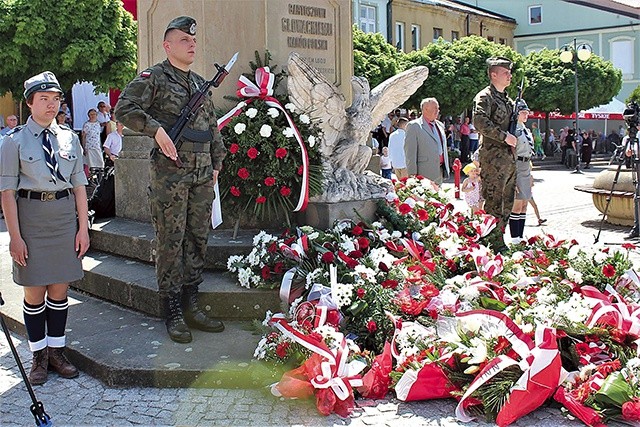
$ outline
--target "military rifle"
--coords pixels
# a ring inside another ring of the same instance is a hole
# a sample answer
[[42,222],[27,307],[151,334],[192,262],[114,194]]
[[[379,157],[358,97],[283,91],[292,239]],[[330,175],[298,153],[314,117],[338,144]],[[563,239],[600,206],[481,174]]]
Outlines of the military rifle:
[[[236,52],[224,67],[216,63],[214,65],[218,71],[211,80],[207,81],[199,88],[182,110],[179,118],[168,133],[168,135],[175,145],[177,151],[180,147],[181,143],[180,139],[185,131],[187,123],[196,115],[206,99],[210,87],[212,86],[217,88],[228,74],[237,59],[239,52]],[[178,167],[184,166],[178,155],[175,162]]]
[[517,105],[522,98],[523,87],[524,83],[524,76],[521,83],[519,88],[518,95],[514,103],[514,109],[510,118],[508,132],[516,137],[516,129],[517,125],[518,117]]

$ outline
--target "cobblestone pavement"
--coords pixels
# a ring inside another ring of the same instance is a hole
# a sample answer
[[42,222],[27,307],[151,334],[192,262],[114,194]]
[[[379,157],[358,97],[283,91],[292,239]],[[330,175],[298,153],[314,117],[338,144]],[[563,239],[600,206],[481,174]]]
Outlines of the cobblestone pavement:
[[[57,426],[123,426],[127,425],[182,426],[202,426],[209,425],[242,426],[290,425],[319,426],[345,425],[356,426],[452,426],[465,425],[454,420],[455,404],[454,400],[405,403],[392,399],[377,401],[357,401],[358,407],[350,419],[345,419],[335,416],[323,417],[317,413],[313,402],[284,400],[273,397],[265,390],[183,389],[115,388],[107,387],[83,371],[77,379],[65,380],[52,373],[47,385],[35,387],[36,394]],[[569,171],[556,168],[551,170],[535,170],[534,196],[549,224],[541,229],[566,237],[574,237],[584,244],[592,244],[600,216],[591,203],[591,195],[572,190],[575,185],[588,184],[599,170],[593,168],[583,175],[572,175]],[[0,338],[0,426],[33,426],[33,419],[29,411],[30,399],[3,334]],[[557,407],[543,407],[512,425],[519,427],[530,426],[557,426],[576,427],[583,424],[564,418]],[[602,242],[620,242],[629,228],[606,226],[601,237]],[[31,357],[25,339],[14,335],[14,341],[28,372]],[[540,227],[528,226],[525,235],[530,236],[540,231]],[[0,244],[7,245],[8,241],[6,233],[0,233]],[[466,425],[478,426],[492,425],[483,423],[471,423]],[[534,223],[533,216],[529,214],[528,223]]]

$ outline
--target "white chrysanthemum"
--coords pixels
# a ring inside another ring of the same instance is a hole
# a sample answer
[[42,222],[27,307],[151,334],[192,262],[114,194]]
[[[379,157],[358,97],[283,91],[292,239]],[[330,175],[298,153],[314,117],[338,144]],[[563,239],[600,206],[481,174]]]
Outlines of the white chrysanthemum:
[[413,209],[415,207],[416,203],[415,199],[414,199],[410,197],[403,202],[405,203]]
[[598,264],[603,264],[607,259],[609,255],[601,251],[596,251],[593,257],[595,263]]
[[303,114],[299,116],[300,121],[305,124],[309,124],[310,122],[310,117],[308,115],[304,114]]
[[314,147],[316,142],[316,140],[315,136],[312,135],[308,137],[308,143],[310,147]]
[[572,281],[577,284],[581,284],[583,282],[582,273],[570,267],[566,269],[566,271],[567,277]]
[[259,132],[261,136],[266,138],[270,137],[272,133],[272,127],[266,124],[263,124]]
[[228,258],[227,265],[227,269],[231,272],[236,272],[238,268],[242,265],[243,257],[244,256],[237,255],[233,255]]
[[277,118],[280,114],[278,110],[275,108],[269,108],[267,111],[267,115],[268,115],[273,118]]
[[255,118],[258,112],[259,111],[255,108],[250,108],[244,113],[250,118]]
[[257,345],[256,349],[255,349],[253,357],[259,360],[265,359],[266,353],[267,338],[263,337],[259,342]]
[[252,274],[250,269],[246,268],[242,268],[238,270],[238,280],[241,286],[246,288],[250,288],[251,278]]
[[511,255],[511,259],[515,262],[519,262],[523,260],[524,258],[524,253],[521,251],[516,251]]
[[295,134],[294,130],[290,127],[287,127],[283,129],[282,133],[285,137],[289,138],[293,138],[295,135]]
[[333,287],[332,298],[335,302],[339,309],[340,308],[350,305],[352,301],[353,285],[351,284],[347,284],[337,283],[335,287]]
[[468,301],[472,301],[479,297],[480,293],[480,292],[476,286],[462,286],[462,287],[458,289],[458,293],[462,299]]
[[419,183],[419,182],[416,178],[412,177],[411,177],[406,180],[405,185],[408,187],[414,187],[418,185]]
[[246,124],[242,123],[237,123],[234,127],[234,131],[237,135],[241,135],[246,129]]
[[354,272],[361,278],[366,281],[370,282],[374,282],[375,280],[376,275],[376,271],[361,264],[360,264],[355,267]]
[[267,233],[263,230],[261,230],[258,234],[253,237],[253,246],[256,247],[262,243],[263,242],[267,242],[271,240],[273,236]]
[[485,342],[481,338],[475,337],[470,340],[471,347],[468,348],[469,352],[471,356],[468,362],[470,364],[479,364],[484,362],[487,358],[487,347]]
[[305,277],[306,283],[306,287],[309,288],[314,284],[320,280],[324,275],[324,273],[323,269],[317,268],[307,274],[306,279]]
[[333,230],[335,230],[340,233],[344,232],[344,230],[345,230],[351,226],[351,224],[347,221],[342,221],[338,223],[337,223]]
[[308,239],[312,241],[317,239],[319,236],[319,232],[315,231],[307,235]]
[[271,319],[273,315],[273,314],[270,310],[266,310],[268,311],[265,314],[265,318],[262,323],[263,326],[268,326],[269,322]]
[[548,287],[544,287],[542,288],[536,292],[536,297],[539,304],[546,304],[551,305],[555,303],[557,299],[557,295],[552,293]]
[[640,358],[636,357],[628,360],[626,367],[632,370],[636,371],[640,370]]
[[573,260],[574,260],[579,257],[580,253],[582,250],[579,245],[573,245],[569,250],[567,254],[568,259]]
[[585,324],[592,313],[592,309],[595,303],[585,299],[581,294],[573,293],[569,299],[570,300],[559,302],[557,305],[557,313],[563,315],[571,322],[579,324]]
[[292,113],[294,113],[296,110],[296,106],[292,103],[288,103],[283,107]]
[[392,202],[398,199],[398,197],[396,193],[394,192],[388,192],[385,196],[386,201],[391,203]]
[[399,238],[403,235],[402,234],[400,231],[396,230],[395,230],[391,233],[391,237],[394,238]]
[[552,273],[556,273],[558,271],[559,265],[556,263],[558,262],[553,262],[552,265],[551,263],[547,269],[548,272]]
[[390,254],[386,247],[373,248],[369,253],[368,256],[376,267],[382,262],[386,264],[389,268],[397,258]]

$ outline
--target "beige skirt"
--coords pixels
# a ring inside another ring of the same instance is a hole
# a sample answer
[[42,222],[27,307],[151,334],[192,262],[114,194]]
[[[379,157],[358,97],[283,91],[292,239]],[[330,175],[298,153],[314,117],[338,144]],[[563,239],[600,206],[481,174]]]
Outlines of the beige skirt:
[[27,246],[28,255],[26,268],[13,263],[13,278],[16,284],[29,287],[71,282],[83,278],[83,271],[81,261],[77,256],[75,249],[75,238],[77,231],[77,222],[74,196],[72,191],[69,196],[53,201],[43,201],[17,197],[19,223],[21,235]]

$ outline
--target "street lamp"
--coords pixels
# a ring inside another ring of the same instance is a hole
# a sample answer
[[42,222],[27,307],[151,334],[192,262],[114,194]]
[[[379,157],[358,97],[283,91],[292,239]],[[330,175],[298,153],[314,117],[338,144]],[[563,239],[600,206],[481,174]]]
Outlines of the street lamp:
[[583,173],[580,171],[581,151],[581,146],[578,145],[579,137],[578,114],[579,116],[578,95],[578,61],[587,61],[590,57],[592,53],[592,48],[588,44],[584,43],[578,47],[576,37],[573,40],[573,46],[569,45],[565,45],[561,50],[560,55],[560,60],[564,63],[568,63],[573,62],[574,66],[574,70],[575,114],[575,137],[577,152],[577,163],[575,171],[572,173]]

